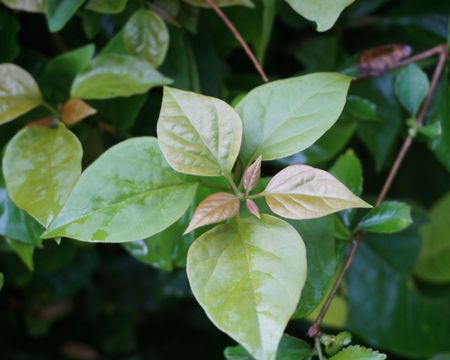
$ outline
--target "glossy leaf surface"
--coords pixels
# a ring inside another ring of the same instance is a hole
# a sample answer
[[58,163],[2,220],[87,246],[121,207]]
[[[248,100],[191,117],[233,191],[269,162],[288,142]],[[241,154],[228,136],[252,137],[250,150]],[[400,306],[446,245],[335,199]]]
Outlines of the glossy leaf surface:
[[411,208],[407,204],[395,201],[385,201],[380,206],[373,209],[362,219],[358,225],[358,228],[369,232],[386,233],[392,233],[400,231],[411,225],[412,221],[411,216]]
[[67,23],[82,5],[86,0],[45,0],[44,3],[45,7],[45,11],[47,18],[49,28],[51,32],[56,32],[61,30]]
[[297,304],[306,278],[306,255],[302,239],[293,227],[280,219],[264,214],[260,220],[253,217],[240,220],[234,223],[217,226],[197,239],[191,247],[188,254],[187,268],[188,276],[192,291],[199,302],[215,325],[228,334],[247,349],[255,358],[262,360],[275,360],[278,345],[285,327]]
[[165,77],[153,68],[145,61],[131,56],[115,54],[103,54],[95,58],[75,79],[72,87],[71,94],[73,98],[94,99],[105,99],[123,96],[128,96],[145,93],[152,87],[166,85],[172,81]]
[[123,242],[143,239],[165,229],[182,216],[194,197],[197,185],[193,180],[172,171],[163,158],[155,138],[141,137],[127,140],[113,147],[107,151],[87,169],[83,173],[60,213],[44,235],[45,238],[63,236],[85,241]]
[[158,138],[161,149],[168,163],[177,171],[187,174],[205,176],[222,176],[230,173],[238,154],[241,142],[242,132],[242,124],[234,109],[221,100],[214,98],[189,92],[165,87],[163,101],[157,126]]
[[271,160],[288,156],[303,150],[310,146],[328,130],[337,120],[344,106],[347,92],[351,78],[337,73],[317,73],[269,83],[256,88],[248,93],[236,108],[243,122],[243,141],[240,155],[246,165],[261,155],[263,160]]
[[3,171],[9,195],[17,206],[25,210],[46,227],[58,214],[81,173],[81,166],[82,148],[76,136],[62,125],[58,125],[55,129],[47,127],[37,126],[25,128],[18,133],[7,146],[3,161]]

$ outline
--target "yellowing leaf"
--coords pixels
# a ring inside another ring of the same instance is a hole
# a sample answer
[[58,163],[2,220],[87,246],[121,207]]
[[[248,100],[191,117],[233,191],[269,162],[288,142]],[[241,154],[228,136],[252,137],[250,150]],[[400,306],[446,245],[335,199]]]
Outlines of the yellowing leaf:
[[218,328],[225,332],[242,345],[257,360],[275,360],[278,345],[287,324],[298,303],[306,279],[306,257],[304,244],[300,236],[294,228],[283,220],[264,214],[260,220],[254,217],[242,219],[229,224],[219,225],[199,237],[189,249],[187,261],[187,272],[190,285],[194,295],[209,317]]
[[238,115],[230,106],[221,100],[214,98],[172,88],[165,87],[161,111],[157,126],[158,138],[162,153],[168,162],[176,171],[192,175],[209,176],[222,176],[230,173],[238,155],[242,136],[242,125]]
[[243,178],[243,184],[244,188],[246,191],[248,193],[254,189],[255,189],[257,185],[261,175],[261,164],[262,158],[263,157],[259,156],[252,165],[249,166],[244,173]]
[[129,54],[137,56],[144,59],[149,62],[152,66],[157,67],[162,64],[167,53],[169,42],[169,33],[165,23],[157,13],[149,10],[142,9],[135,12],[128,21],[124,27],[123,38],[125,46]]
[[87,117],[91,116],[98,111],[87,104],[87,103],[80,99],[71,99],[66,101],[62,107],[61,112],[61,117],[62,121],[68,125],[73,125]]
[[42,102],[42,97],[37,84],[30,74],[16,65],[12,64],[2,64],[0,67],[0,124],[10,121],[40,105]]
[[28,12],[43,13],[44,11],[44,0],[1,0],[1,4],[2,3],[8,7],[16,10],[20,10]]
[[362,207],[372,207],[356,196],[346,187],[330,174],[325,171],[321,170],[305,165],[293,165],[284,169],[274,176],[269,183],[263,193],[266,197],[267,202],[272,211],[281,216],[292,219],[309,219],[323,216],[349,208]]
[[58,214],[81,173],[81,164],[82,150],[81,145],[76,136],[62,125],[55,128],[36,126],[22,129],[10,142],[6,149],[3,161],[3,171],[8,192],[14,203],[20,208],[25,210],[43,225],[47,226]]
[[222,192],[216,193],[209,196],[201,202],[197,208],[185,233],[186,234],[199,227],[223,221],[234,217],[239,211],[239,207],[240,203],[238,198],[234,195],[229,193]]

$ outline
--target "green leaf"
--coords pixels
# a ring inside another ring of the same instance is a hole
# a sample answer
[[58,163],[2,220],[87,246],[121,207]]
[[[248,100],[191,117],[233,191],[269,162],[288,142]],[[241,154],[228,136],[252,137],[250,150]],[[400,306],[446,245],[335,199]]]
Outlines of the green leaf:
[[0,291],[3,287],[4,283],[4,274],[2,273],[0,273]]
[[122,12],[125,8],[128,0],[89,0],[85,8],[89,10],[101,13],[108,14],[117,14]]
[[317,31],[325,31],[330,29],[334,25],[342,11],[349,5],[353,3],[356,0],[286,0],[294,10],[309,20],[316,22],[317,26]]
[[358,345],[349,346],[330,358],[330,360],[383,360],[388,357],[384,354],[380,353],[371,349],[362,347]]
[[[249,7],[253,7],[254,6],[251,0],[214,0],[214,3],[220,7],[232,6],[237,5]],[[189,4],[194,6],[205,7],[209,7],[208,1],[204,0],[182,0]]]
[[12,64],[0,64],[0,101],[1,105],[0,110],[0,124],[10,121],[31,110],[40,105],[43,100],[37,84],[30,74],[16,65]]
[[395,77],[395,93],[403,106],[412,116],[416,116],[428,92],[430,84],[427,76],[423,70],[419,66],[414,63],[412,63],[401,69]]
[[68,22],[82,5],[86,0],[45,0],[44,4],[45,6],[45,11],[50,32],[57,32],[61,30]]
[[430,222],[421,228],[421,233],[423,237],[423,242],[419,258],[415,270],[415,274],[424,280],[433,283],[443,283],[450,282],[450,269],[449,265],[450,261],[450,216],[450,193],[440,199],[433,207],[430,212]]
[[11,62],[16,58],[19,53],[20,48],[17,39],[17,35],[20,29],[20,23],[16,18],[6,11],[2,9],[0,12],[0,37],[2,40],[0,44],[0,63]]
[[169,33],[164,21],[161,18],[156,12],[148,10],[140,9],[132,15],[126,24],[123,30],[124,44],[129,54],[142,58],[149,62],[152,66],[157,67],[163,63],[167,53],[169,42]]
[[81,173],[82,148],[80,143],[75,135],[61,124],[55,129],[47,127],[37,126],[22,129],[10,142],[6,149],[3,161],[3,171],[9,195],[16,205],[26,211],[43,225],[48,226],[61,209]]
[[161,149],[168,163],[177,171],[187,174],[205,176],[229,176],[238,155],[242,136],[242,124],[234,109],[221,100],[215,98],[167,87],[165,87],[161,110],[157,126],[158,138]]
[[302,239],[295,229],[284,221],[264,214],[260,221],[254,217],[238,220],[233,223],[218,226],[204,234],[195,241],[189,250],[187,264],[187,272],[192,291],[200,304],[217,327],[228,334],[259,360],[275,360],[278,345],[285,327],[296,307],[306,278],[306,255]]
[[70,90],[75,77],[88,65],[91,60],[95,50],[95,45],[87,45],[82,47],[65,53],[54,58],[48,62],[44,72],[42,81],[44,93],[46,97],[54,100],[55,104],[59,104],[70,98]]
[[368,214],[358,223],[358,228],[369,232],[384,233],[393,233],[401,231],[410,226],[412,222],[411,215],[411,208],[407,204],[395,201],[385,201],[380,206],[370,210]]
[[330,173],[336,177],[340,181],[349,188],[350,191],[358,196],[361,195],[362,191],[363,182],[362,169],[360,161],[351,148],[338,158],[330,170]]
[[84,171],[57,218],[51,223],[43,238],[62,237],[69,237],[84,241],[99,242],[123,242],[143,239],[164,230],[182,216],[194,197],[197,184],[191,179],[183,175],[173,172],[163,158],[155,138],[149,137],[142,137],[127,140],[113,147],[104,153],[90,166]]
[[72,97],[90,99],[105,99],[145,93],[153,87],[169,84],[171,80],[165,77],[153,68],[145,61],[135,57],[117,54],[104,54],[97,57],[75,78],[71,92]]
[[344,106],[347,92],[351,78],[337,73],[316,73],[303,76],[272,82],[261,86],[249,92],[247,96],[237,105],[236,109],[243,121],[243,141],[240,155],[246,165],[261,154],[264,160],[272,160],[291,155],[305,149],[311,145],[329,129],[337,120]]
[[331,175],[325,171],[305,165],[291,165],[278,173],[273,177],[262,194],[264,195],[269,206],[272,211],[281,216],[291,219],[309,219],[323,216],[349,208],[362,207],[371,207],[371,206],[353,194],[350,190]]
[[6,242],[11,248],[20,258],[29,270],[32,271],[34,270],[34,264],[33,259],[34,251],[34,247],[35,246],[26,244],[16,241],[12,239],[6,238]]
[[[310,345],[304,341],[286,334],[282,336],[278,350],[276,360],[302,360],[307,358],[312,355],[312,350]],[[241,346],[237,345],[238,346],[228,347],[225,349],[224,354],[226,360],[251,360],[253,359],[249,353]]]
[[369,100],[361,97],[352,95],[353,96],[349,96],[345,107],[344,108],[343,113],[353,119],[358,120],[374,122],[378,122],[382,120],[379,117],[376,104]]
[[43,13],[44,11],[44,0],[1,0],[1,3],[13,9],[18,10],[29,12]]

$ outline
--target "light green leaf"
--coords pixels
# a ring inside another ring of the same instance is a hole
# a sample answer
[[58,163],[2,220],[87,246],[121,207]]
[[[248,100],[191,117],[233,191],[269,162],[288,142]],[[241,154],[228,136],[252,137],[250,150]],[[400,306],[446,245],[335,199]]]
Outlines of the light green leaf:
[[405,109],[413,116],[417,115],[422,103],[426,96],[429,88],[429,81],[427,76],[423,70],[416,64],[413,63],[401,69],[395,78],[395,93],[398,98]]
[[77,11],[82,5],[86,0],[45,0],[44,4],[45,6],[45,11],[50,32],[57,32],[61,30],[74,15]]
[[12,64],[0,64],[0,124],[10,121],[40,105],[43,100],[37,84],[30,74],[16,65]]
[[226,176],[230,174],[239,152],[242,134],[242,125],[238,115],[230,106],[221,100],[215,98],[167,87],[165,87],[163,100],[160,115],[157,126],[158,138],[161,149],[168,163],[177,171],[188,174],[204,176]]
[[123,11],[125,8],[128,0],[89,0],[89,1],[86,6],[86,9],[97,12],[101,13],[110,14],[117,14]]
[[[302,360],[307,358],[312,355],[312,350],[310,345],[304,341],[286,334],[281,338],[281,339],[276,358],[276,360]],[[227,347],[224,352],[225,360],[251,360],[253,359],[249,353],[241,346],[237,345],[232,347]]]
[[3,161],[3,171],[9,195],[16,205],[26,211],[46,227],[58,214],[81,173],[82,148],[80,143],[75,135],[61,124],[54,128],[38,126],[23,129],[11,140],[6,149]]
[[20,10],[28,12],[43,13],[44,11],[44,0],[1,0],[1,4],[2,3],[8,7],[16,10]]
[[[251,0],[214,0],[214,3],[220,7],[224,7],[238,5],[249,7],[253,7],[254,6]],[[208,1],[204,0],[182,0],[189,4],[194,6],[205,7],[209,7]]]
[[385,201],[380,206],[370,210],[368,214],[362,219],[358,225],[358,228],[369,232],[384,233],[393,233],[398,232],[410,226],[412,222],[410,206],[404,203],[393,201]]
[[272,160],[291,155],[305,149],[311,145],[327,131],[337,120],[344,106],[347,92],[351,78],[337,73],[316,73],[303,76],[273,82],[260,86],[248,93],[236,108],[243,121],[243,141],[240,155],[246,165],[261,154],[264,160]]
[[156,12],[148,10],[140,9],[133,14],[126,24],[123,31],[124,41],[125,46],[129,54],[137,56],[144,59],[149,62],[152,66],[157,67],[163,63],[167,53],[169,42],[169,33],[164,21],[161,18]]
[[330,358],[330,360],[383,360],[388,357],[384,354],[380,353],[371,349],[362,347],[358,345],[352,345],[342,350],[338,353]]
[[127,140],[109,149],[84,171],[57,218],[50,225],[43,238],[61,237],[69,237],[84,241],[97,242],[122,242],[140,240],[162,231],[182,216],[194,198],[197,183],[183,175],[173,172],[163,158],[155,138],[149,137],[141,137]]
[[356,0],[286,0],[294,10],[309,20],[317,23],[317,31],[325,31],[330,29],[335,23],[341,13],[348,5],[352,4]]
[[263,215],[260,221],[254,217],[238,220],[233,223],[218,226],[204,234],[195,241],[189,250],[187,264],[187,272],[192,291],[199,302],[215,325],[242,345],[258,360],[275,360],[278,345],[285,327],[296,307],[306,278],[306,257],[304,244],[300,236],[294,228],[282,220],[268,215]]
[[116,54],[104,54],[97,57],[75,78],[71,92],[72,97],[88,99],[104,99],[145,93],[153,87],[170,84],[171,80],[163,76],[144,60],[131,56]]
[[273,177],[262,194],[265,196],[267,203],[273,212],[281,216],[291,219],[309,219],[323,216],[349,208],[362,207],[372,207],[356,196],[345,186],[330,174],[325,171],[305,165],[292,165],[282,170]]
[[430,222],[421,228],[421,232],[423,239],[423,243],[417,264],[415,270],[416,275],[429,282],[436,283],[443,283],[450,282],[450,193],[439,200],[433,207],[430,212]]

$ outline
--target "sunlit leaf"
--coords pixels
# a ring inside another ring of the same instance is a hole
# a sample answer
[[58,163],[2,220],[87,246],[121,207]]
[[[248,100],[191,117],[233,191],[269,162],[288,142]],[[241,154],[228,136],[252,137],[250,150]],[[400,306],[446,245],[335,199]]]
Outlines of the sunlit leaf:
[[9,195],[18,207],[24,209],[46,227],[58,214],[81,173],[81,163],[82,151],[80,143],[75,135],[64,127],[64,125],[60,125],[55,128],[36,126],[22,129],[10,142],[6,149],[3,161],[3,171]]
[[221,100],[199,94],[165,87],[163,101],[157,126],[158,138],[161,149],[168,163],[177,171],[188,174],[206,176],[221,176],[229,174],[232,169],[240,148],[242,133],[242,126],[241,121],[233,108]]
[[245,171],[243,177],[243,186],[247,193],[255,189],[257,185],[261,175],[261,163],[262,159],[260,155]]
[[123,37],[125,46],[130,54],[144,59],[149,62],[152,66],[157,67],[163,63],[167,53],[169,41],[169,32],[164,22],[156,12],[142,9],[135,12],[124,27]]
[[294,10],[309,20],[316,22],[317,26],[317,31],[325,31],[330,29],[334,25],[340,14],[348,5],[352,4],[356,0],[286,0]]
[[234,217],[239,211],[240,201],[235,195],[229,193],[222,192],[216,193],[209,196],[200,203],[196,210],[188,227],[184,233],[188,233],[197,228],[206,225],[217,223]]
[[407,204],[395,201],[385,201],[380,206],[370,210],[368,214],[362,219],[358,225],[358,228],[369,232],[386,233],[392,233],[400,231],[411,225],[412,221],[411,216],[411,208]]
[[75,98],[92,99],[104,99],[145,93],[153,87],[170,84],[171,80],[165,77],[153,68],[145,61],[135,57],[131,56],[116,54],[104,54],[97,57],[75,78],[70,95]]
[[44,12],[44,0],[1,0],[1,4],[2,3],[8,7],[12,8],[12,9],[25,11],[29,12],[42,13]]
[[86,5],[86,9],[97,12],[101,13],[110,14],[117,14],[123,11],[125,8],[128,0],[89,0],[87,4]]
[[270,208],[277,214],[284,217],[292,219],[307,219],[319,217],[349,208],[362,207],[372,207],[352,193],[349,189],[328,173],[322,170],[305,165],[293,165],[284,169],[274,176],[267,186],[263,193]]
[[81,6],[86,0],[45,0],[44,3],[45,7],[45,11],[47,18],[49,28],[51,32],[57,32],[61,30],[74,15]]
[[261,155],[263,160],[273,160],[294,154],[305,149],[311,145],[329,129],[337,120],[344,106],[347,92],[351,78],[337,73],[316,73],[307,75],[273,82],[260,86],[249,92],[235,108],[243,120],[243,141],[240,155],[246,164]]
[[122,242],[140,240],[162,231],[183,215],[193,199],[197,185],[193,180],[183,175],[173,172],[163,158],[155,138],[141,137],[127,140],[111,148],[84,171],[57,218],[52,222],[43,237],[48,238],[63,236],[85,241]]
[[353,345],[345,348],[335,355],[330,358],[330,360],[383,360],[388,357],[384,354],[380,353],[377,351],[367,348],[362,347],[358,345]]
[[260,220],[253,217],[240,220],[229,224],[217,226],[203,235],[194,242],[188,253],[187,270],[189,281],[194,295],[216,326],[238,342],[258,360],[275,360],[278,345],[286,325],[298,302],[306,278],[306,255],[302,239],[294,228],[282,220],[264,214]]
[[97,111],[82,100],[78,99],[71,99],[64,103],[61,109],[61,117],[62,121],[68,125],[72,125],[96,113]]
[[10,121],[23,114],[31,110],[41,104],[43,100],[38,86],[32,76],[24,70],[16,65],[12,64],[0,64],[0,124]]

